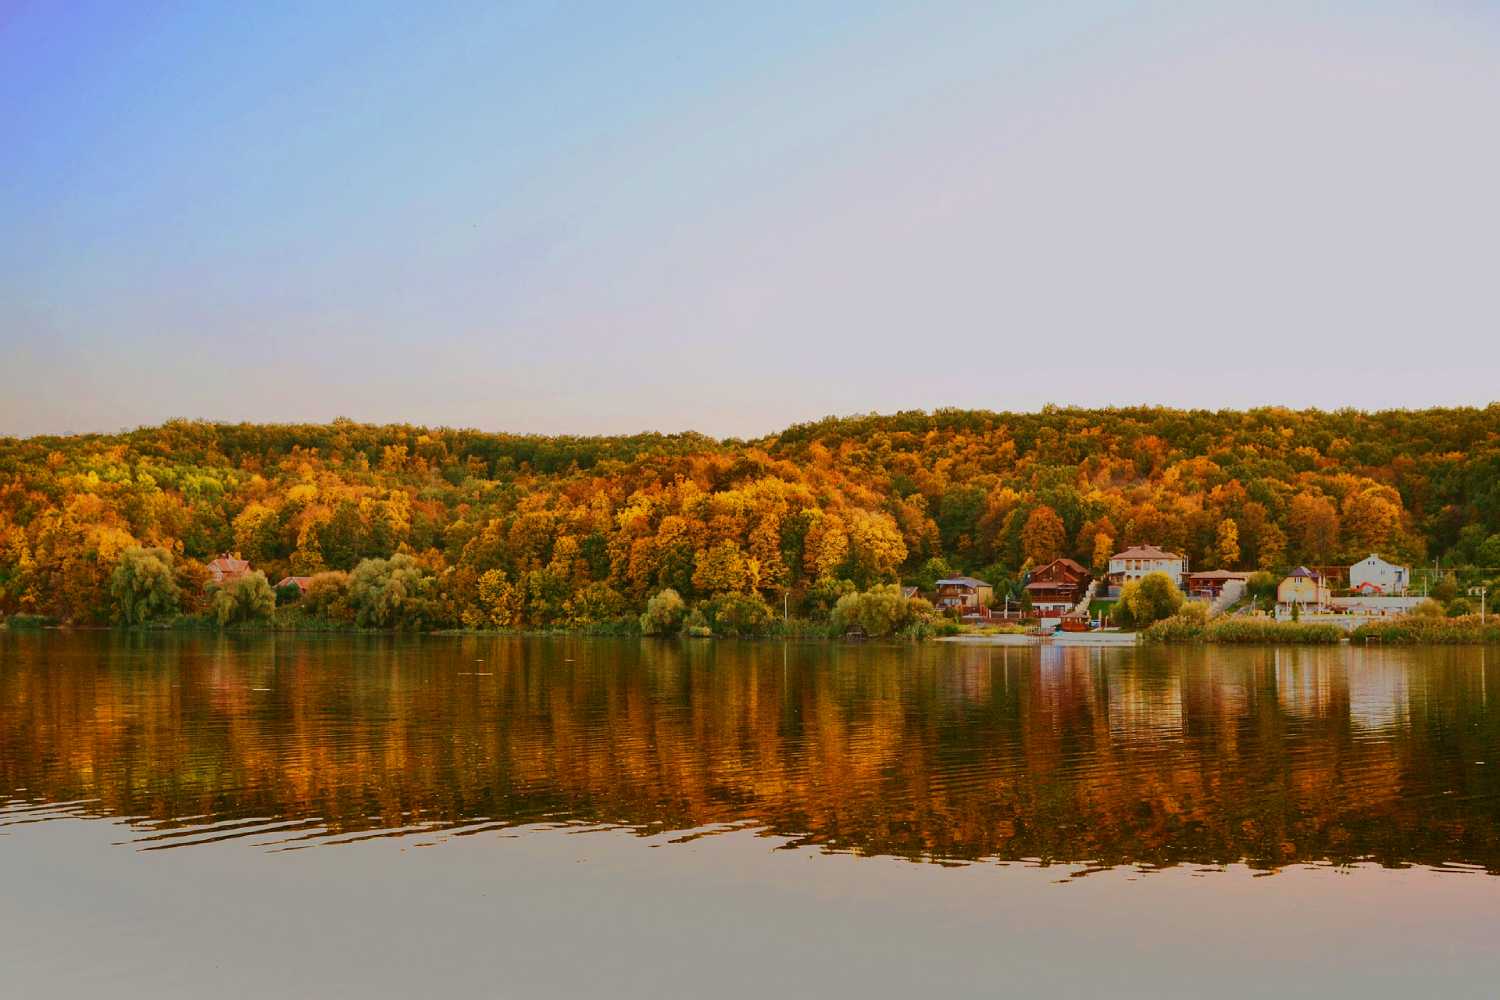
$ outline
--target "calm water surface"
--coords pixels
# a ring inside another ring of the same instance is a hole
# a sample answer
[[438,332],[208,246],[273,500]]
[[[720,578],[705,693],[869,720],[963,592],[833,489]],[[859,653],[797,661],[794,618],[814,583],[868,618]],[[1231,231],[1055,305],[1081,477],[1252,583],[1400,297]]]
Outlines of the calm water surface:
[[960,995],[1495,995],[1500,989],[1500,671],[1500,650],[1133,650],[463,638],[193,637],[0,633],[0,958],[20,996],[259,994],[376,996],[476,988],[486,995],[900,995],[937,986]]

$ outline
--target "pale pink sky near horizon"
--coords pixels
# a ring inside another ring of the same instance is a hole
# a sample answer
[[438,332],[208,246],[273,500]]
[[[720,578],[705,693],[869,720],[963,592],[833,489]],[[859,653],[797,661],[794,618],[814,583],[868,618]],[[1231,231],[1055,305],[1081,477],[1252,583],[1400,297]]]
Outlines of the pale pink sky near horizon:
[[750,437],[827,415],[958,406],[1031,411],[1045,404],[1392,408],[1486,404],[1500,397],[1500,303],[1494,271],[1500,220],[1500,26],[1494,13],[1466,3],[1187,4],[1062,5],[832,5],[817,14],[662,6],[633,19],[523,4],[434,15],[393,3],[311,17],[269,6],[251,19],[165,10],[129,19],[103,8],[73,19],[40,5],[0,18],[0,135],[15,153],[0,164],[0,435],[108,431],[169,419],[398,421],[544,434],[682,430]]

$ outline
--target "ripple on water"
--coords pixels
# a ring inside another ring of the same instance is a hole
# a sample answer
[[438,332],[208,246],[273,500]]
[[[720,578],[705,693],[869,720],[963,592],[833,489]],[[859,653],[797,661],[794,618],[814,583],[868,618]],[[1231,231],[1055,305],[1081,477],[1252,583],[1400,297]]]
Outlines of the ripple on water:
[[1425,865],[1449,874],[1500,871],[1500,767],[1500,713],[1493,712],[1484,650],[1060,650],[568,641],[569,662],[551,640],[484,638],[282,643],[267,651],[170,636],[127,643],[97,635],[6,636],[0,686],[0,834],[8,826],[107,817],[130,830],[119,843],[144,852],[240,842],[272,852],[392,839],[430,847],[452,838],[622,828],[673,846],[732,831],[756,831],[791,846],[951,863],[982,861],[1076,865],[1080,874],[1124,865],[1144,873],[1183,863],[1207,873],[1241,861],[1269,870],[1295,863]]

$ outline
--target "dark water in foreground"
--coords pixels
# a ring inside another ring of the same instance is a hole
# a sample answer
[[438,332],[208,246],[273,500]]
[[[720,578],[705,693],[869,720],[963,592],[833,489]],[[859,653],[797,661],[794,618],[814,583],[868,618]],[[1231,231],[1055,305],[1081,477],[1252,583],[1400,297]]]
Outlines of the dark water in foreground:
[[538,639],[241,638],[0,633],[0,956],[29,996],[246,994],[371,995],[473,986],[490,995],[825,993],[893,995],[938,985],[958,994],[1181,995],[1493,995],[1500,980],[1500,710],[1500,650],[1111,650]]

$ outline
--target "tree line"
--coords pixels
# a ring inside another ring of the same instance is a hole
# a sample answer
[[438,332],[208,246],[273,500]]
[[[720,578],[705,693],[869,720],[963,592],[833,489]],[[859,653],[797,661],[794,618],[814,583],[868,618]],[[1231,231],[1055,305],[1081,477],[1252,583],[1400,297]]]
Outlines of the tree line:
[[[886,587],[968,572],[1016,593],[1030,568],[1065,555],[1101,572],[1112,551],[1148,542],[1187,554],[1194,567],[1281,571],[1293,565],[1347,563],[1373,552],[1411,564],[1469,568],[1476,579],[1500,572],[1500,406],[1415,411],[1045,409],[1037,414],[952,410],[831,418],[753,440],[716,440],[695,434],[544,438],[395,424],[257,425],[177,421],[118,434],[0,439],[0,611],[84,623],[149,621],[176,613],[237,620],[262,614],[273,582],[291,574],[315,578],[308,610],[377,627],[521,628],[637,622],[652,598],[668,589],[707,626],[752,631],[782,614],[828,620],[848,594],[868,594],[860,611],[846,600],[846,618],[885,619]],[[263,577],[228,594],[208,587],[207,563],[224,551],[241,554]]]

